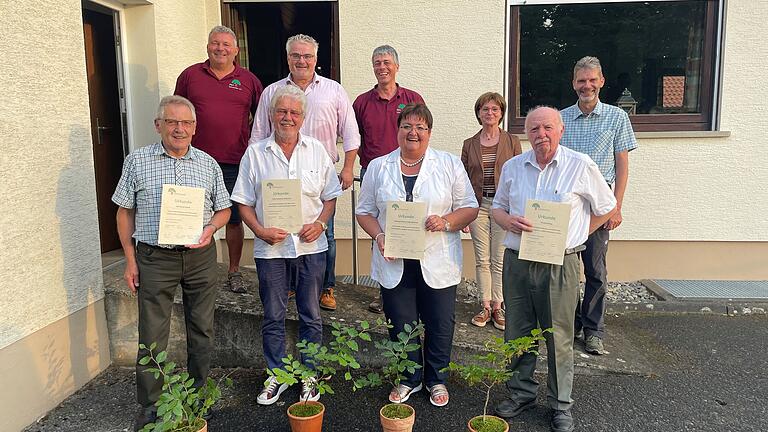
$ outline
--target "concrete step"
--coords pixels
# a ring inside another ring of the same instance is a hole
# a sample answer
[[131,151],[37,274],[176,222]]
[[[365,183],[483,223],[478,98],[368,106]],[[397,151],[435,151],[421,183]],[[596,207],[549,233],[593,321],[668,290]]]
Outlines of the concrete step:
[[[217,298],[215,325],[216,338],[212,365],[222,367],[265,368],[260,331],[264,310],[259,299],[255,270],[242,268],[243,275],[252,287],[247,294],[231,293],[224,285],[226,278],[226,267],[219,265],[219,292]],[[125,265],[119,262],[104,269],[107,314],[112,358],[115,365],[132,366],[135,362],[137,343],[137,300],[126,287],[122,278]],[[624,336],[621,329],[610,329],[610,338],[606,342],[606,349],[611,352],[602,356],[593,356],[585,353],[581,342],[575,342],[574,360],[579,374],[597,374],[610,373],[651,375],[655,363],[634,347]],[[468,284],[462,282],[457,291],[456,322],[452,360],[462,362],[469,361],[471,356],[484,351],[484,342],[492,336],[503,336],[503,332],[490,325],[480,328],[470,324],[471,317],[479,311],[478,301]],[[336,288],[337,311],[323,311],[324,340],[329,340],[332,321],[351,324],[365,320],[372,322],[384,316],[367,311],[368,305],[378,293],[375,288],[339,283]],[[172,313],[169,355],[176,363],[183,364],[186,354],[183,308],[179,288]],[[295,347],[299,321],[294,301],[289,301],[286,321],[287,347]],[[369,367],[377,367],[383,364],[383,358],[379,356],[372,343],[361,344],[360,363]],[[542,371],[546,370],[546,349],[542,346],[538,369]],[[374,340],[387,338],[383,329],[372,335]]]

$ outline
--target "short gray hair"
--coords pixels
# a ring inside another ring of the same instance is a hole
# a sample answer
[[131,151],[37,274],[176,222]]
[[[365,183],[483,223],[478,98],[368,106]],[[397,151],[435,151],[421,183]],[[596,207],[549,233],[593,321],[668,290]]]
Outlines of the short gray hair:
[[238,40],[236,35],[233,30],[228,27],[222,25],[218,25],[218,26],[213,27],[209,33],[208,37],[208,41],[210,41],[213,35],[223,33],[231,35],[235,42],[235,46],[238,46]]
[[159,120],[164,118],[165,112],[165,107],[169,105],[177,105],[186,106],[191,111],[193,119],[196,121],[196,114],[194,106],[189,100],[181,96],[175,95],[170,95],[162,98],[158,106],[157,112],[155,120]]
[[376,56],[391,55],[393,59],[395,64],[399,65],[399,57],[397,52],[393,46],[387,45],[383,45],[374,49],[372,56],[372,63]]
[[276,90],[270,101],[269,108],[270,115],[274,115],[276,106],[280,98],[287,98],[297,100],[301,103],[303,113],[306,113],[307,98],[304,92],[297,86],[289,84]]
[[600,61],[597,57],[591,56],[585,56],[578,60],[574,66],[573,72],[574,78],[579,70],[586,69],[597,69],[602,77],[602,69]]
[[527,129],[528,123],[527,125],[528,118],[532,113],[540,109],[548,109],[553,110],[557,113],[560,126],[564,126],[563,118],[560,110],[552,106],[544,105],[537,105],[532,108],[528,111],[526,115],[524,127],[524,130],[527,134]]
[[286,46],[286,51],[287,55],[290,55],[290,48],[293,43],[303,43],[312,45],[314,49],[315,56],[317,56],[318,48],[319,48],[319,44],[313,37],[302,34],[297,34],[287,39]]

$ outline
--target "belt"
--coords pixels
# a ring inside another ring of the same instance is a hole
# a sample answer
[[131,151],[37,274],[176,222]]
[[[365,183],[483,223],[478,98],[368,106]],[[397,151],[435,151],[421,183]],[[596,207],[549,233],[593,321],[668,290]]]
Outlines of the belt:
[[490,193],[484,192],[482,194],[483,197],[492,198],[495,196],[495,191],[494,193]]
[[143,242],[138,242],[150,248],[159,250],[164,251],[169,251],[180,252],[192,250],[189,247],[178,245],[170,247],[165,247],[153,245],[148,244]]
[[[587,246],[583,245],[579,245],[579,246],[572,248],[565,249],[564,254],[564,255],[568,255],[580,252],[585,250]],[[519,254],[519,250],[509,249],[511,251],[515,254]]]

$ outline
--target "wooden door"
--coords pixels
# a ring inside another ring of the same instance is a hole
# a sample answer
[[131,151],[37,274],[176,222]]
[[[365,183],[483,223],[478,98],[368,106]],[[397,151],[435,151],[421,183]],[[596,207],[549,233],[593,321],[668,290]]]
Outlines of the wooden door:
[[120,177],[124,156],[123,134],[121,120],[115,35],[114,15],[83,8],[84,35],[93,151],[101,249],[102,253],[121,248],[118,236],[115,217],[117,206],[112,203],[111,198]]

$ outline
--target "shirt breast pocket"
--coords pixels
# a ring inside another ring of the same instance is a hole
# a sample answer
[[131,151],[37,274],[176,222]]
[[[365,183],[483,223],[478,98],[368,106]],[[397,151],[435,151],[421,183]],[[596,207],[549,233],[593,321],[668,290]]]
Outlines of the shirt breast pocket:
[[615,135],[615,130],[606,130],[598,131],[595,137],[594,144],[595,142],[595,148],[598,152],[612,149]]
[[301,180],[302,184],[302,193],[307,196],[314,198],[319,197],[322,192],[324,185],[323,178],[321,174],[317,171],[311,170],[303,171]]

